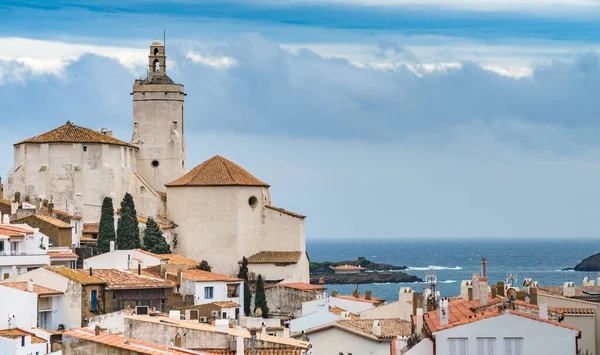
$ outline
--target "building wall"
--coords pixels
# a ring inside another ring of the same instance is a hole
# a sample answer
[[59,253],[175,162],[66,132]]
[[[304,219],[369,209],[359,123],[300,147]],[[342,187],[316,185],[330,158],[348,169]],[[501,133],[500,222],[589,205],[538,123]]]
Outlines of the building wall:
[[72,228],[60,228],[54,225],[39,219],[32,215],[16,220],[15,219],[14,223],[24,223],[34,228],[39,228],[40,232],[48,236],[51,246],[58,247],[56,246],[65,247],[72,247],[73,239],[73,235]]
[[89,341],[71,336],[63,335],[63,342],[62,351],[63,355],[79,355],[83,354],[114,355],[142,355],[148,352],[141,353],[136,351],[119,348],[99,343]]
[[576,331],[508,313],[503,315],[481,320],[476,322],[433,333],[436,338],[436,355],[450,355],[448,338],[468,338],[468,354],[476,352],[476,338],[496,338],[496,354],[505,354],[504,337],[512,337],[523,338],[523,354],[570,355],[576,355]]
[[115,250],[113,251],[98,255],[85,259],[84,260],[84,268],[105,269],[115,268],[116,269],[137,269],[137,265],[140,264],[142,268],[154,266],[160,264],[160,259],[144,253],[134,250]]
[[[37,294],[19,290],[13,288],[0,285],[0,314],[0,329],[5,329],[17,327],[27,330],[37,326]],[[15,317],[11,319],[9,327],[9,315],[15,314]]]
[[[25,346],[22,346],[22,342],[21,338],[13,339],[0,337],[0,354],[13,355],[30,355],[38,353],[41,354],[47,354],[47,343],[31,343],[31,336],[25,336]],[[27,328],[23,330],[29,331]]]
[[297,317],[301,316],[302,304],[304,302],[315,300],[318,296],[318,294],[302,291],[281,286],[275,286],[265,289],[265,294],[267,299],[267,303],[271,313],[288,314]]
[[[244,291],[242,282],[233,282],[229,283],[223,282],[194,282],[194,305],[205,304],[220,301],[231,301],[239,304],[243,304],[243,293]],[[241,297],[229,298],[227,296],[227,284],[238,284],[239,296]],[[213,287],[213,298],[209,299],[205,298],[205,287]],[[184,279],[184,283],[189,284],[190,281]],[[185,288],[189,291],[189,285]]]
[[576,317],[566,316],[563,323],[578,327],[582,332],[582,337],[579,342],[579,346],[583,351],[588,350],[593,354],[596,354],[596,349],[600,349],[600,334],[596,331],[600,330],[600,317],[598,317],[600,310],[600,304],[586,301],[561,297],[538,293],[538,304],[547,303],[549,307],[560,308],[592,308],[596,311],[593,316],[594,322],[592,325],[589,321],[585,321]]
[[358,314],[369,309],[375,308],[372,303],[358,301],[348,300],[338,298],[334,297],[324,297],[326,298],[319,299],[312,301],[304,302],[302,305],[302,315],[304,316],[320,310],[325,307],[338,307],[352,313]]
[[[143,85],[140,81],[136,81],[133,88],[133,142],[140,147],[137,157],[137,170],[150,185],[157,191],[166,191],[164,185],[177,179],[186,173],[185,156],[186,158],[184,131],[184,98],[183,85]],[[159,165],[155,167],[151,162],[158,161]]]
[[[108,144],[64,144],[60,143],[46,144],[34,144],[29,143],[15,146],[15,154],[14,167],[8,172],[7,191],[11,197],[18,190],[22,196],[28,195],[33,198],[48,199],[52,198],[55,208],[67,211],[72,214],[83,215],[83,222],[95,222],[99,221],[102,198],[110,195],[115,201],[119,201],[130,186],[131,175],[135,168],[134,159],[128,159],[127,156],[135,156],[134,148]],[[86,151],[82,150],[85,145]]]
[[125,331],[124,335],[129,338],[161,344],[169,344],[171,340],[178,334],[183,335],[183,333],[187,333],[182,340],[183,347],[191,349],[198,348],[221,349],[229,349],[231,335],[227,334],[210,331],[204,331],[191,329],[170,325],[144,322],[133,319],[125,319]]
[[311,355],[319,355],[346,354],[350,353],[354,355],[389,355],[391,351],[391,347],[390,342],[380,342],[368,339],[364,337],[334,328],[330,328],[322,331],[309,334],[310,341],[312,345]]
[[399,318],[411,321],[410,318],[403,317],[402,310],[399,302],[392,302],[394,303],[384,304],[384,305],[366,310],[360,313],[360,319],[386,319]]
[[305,253],[303,253],[298,263],[285,265],[267,264],[248,264],[249,271],[258,275],[262,275],[264,280],[269,281],[281,281],[286,283],[301,282],[310,283],[309,262]]
[[164,203],[161,197],[156,192],[150,183],[145,180],[137,171],[132,176],[131,185],[129,190],[133,197],[136,208],[136,211],[139,215],[152,217],[157,216],[165,216],[164,211]]

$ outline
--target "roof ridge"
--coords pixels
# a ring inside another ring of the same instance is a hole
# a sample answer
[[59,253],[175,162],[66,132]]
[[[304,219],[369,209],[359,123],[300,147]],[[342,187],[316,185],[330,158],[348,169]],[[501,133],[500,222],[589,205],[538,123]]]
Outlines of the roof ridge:
[[230,178],[233,184],[238,185],[238,183],[234,177],[233,176],[228,166],[225,162],[226,159],[219,155],[217,155],[216,158],[222,163]]

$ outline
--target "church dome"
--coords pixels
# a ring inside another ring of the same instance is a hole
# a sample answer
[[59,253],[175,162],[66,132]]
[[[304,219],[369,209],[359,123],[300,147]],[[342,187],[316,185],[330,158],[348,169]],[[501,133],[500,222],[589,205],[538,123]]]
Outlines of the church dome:
[[159,41],[155,41],[150,45],[153,46],[163,46],[163,44]]
[[220,156],[215,156],[202,163],[180,178],[164,186],[171,187],[196,186],[254,186],[269,187],[269,185],[253,176],[248,172],[238,165]]

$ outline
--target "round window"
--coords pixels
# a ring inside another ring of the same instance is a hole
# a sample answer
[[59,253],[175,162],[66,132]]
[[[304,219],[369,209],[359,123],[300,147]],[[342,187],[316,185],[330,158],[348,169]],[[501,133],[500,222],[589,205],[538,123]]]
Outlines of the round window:
[[258,199],[254,196],[253,196],[249,198],[248,202],[251,207],[254,208],[258,205]]
[[157,160],[153,160],[151,164],[153,168],[154,167],[155,168],[159,166],[159,162]]

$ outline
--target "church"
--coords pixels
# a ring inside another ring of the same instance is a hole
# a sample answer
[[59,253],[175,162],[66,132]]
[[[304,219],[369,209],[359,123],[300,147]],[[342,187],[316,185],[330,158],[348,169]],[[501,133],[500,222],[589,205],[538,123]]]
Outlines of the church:
[[133,196],[139,221],[151,217],[164,226],[165,235],[173,251],[196,260],[207,260],[213,267],[214,272],[229,274],[237,273],[242,257],[248,258],[250,270],[270,281],[309,282],[309,261],[306,253],[303,216],[272,205],[268,184],[258,179],[235,163],[221,156],[214,156],[187,172],[186,158],[184,102],[186,96],[183,85],[175,83],[166,73],[167,59],[164,45],[157,41],[150,46],[147,78],[135,80],[132,93],[133,107],[132,138],[130,142],[117,139],[108,128],[93,129],[82,127],[71,121],[53,130],[14,144],[14,165],[8,174],[5,196],[14,200],[47,203],[81,219],[84,229],[99,222],[103,197],[111,197],[116,209],[127,191]]

